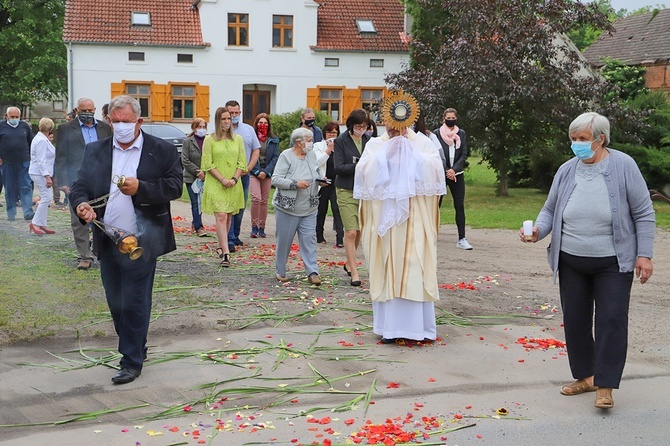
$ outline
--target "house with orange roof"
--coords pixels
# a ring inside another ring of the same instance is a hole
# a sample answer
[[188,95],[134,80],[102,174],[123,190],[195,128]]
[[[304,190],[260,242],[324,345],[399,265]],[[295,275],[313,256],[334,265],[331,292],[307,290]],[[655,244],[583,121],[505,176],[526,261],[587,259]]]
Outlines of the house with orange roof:
[[388,93],[384,80],[386,73],[400,71],[410,59],[406,40],[404,8],[400,0],[376,0],[372,2],[349,0],[299,0],[281,1],[259,0],[129,0],[67,0],[63,38],[68,50],[68,86],[69,108],[82,96],[91,97],[99,108],[113,96],[123,93],[136,97],[141,102],[143,119],[153,122],[168,122],[186,131],[195,116],[211,122],[215,109],[231,99],[241,102],[244,122],[252,122],[257,113],[285,113],[307,106],[327,113],[336,121],[343,122],[350,111],[359,107],[368,107]]
[[637,66],[645,68],[645,86],[654,91],[661,91],[670,97],[670,8],[641,14],[631,15],[617,20],[613,25],[615,32],[610,35],[606,33],[601,34],[596,41],[585,50],[584,55],[590,64],[598,68],[602,67],[606,58],[617,59],[630,66]]

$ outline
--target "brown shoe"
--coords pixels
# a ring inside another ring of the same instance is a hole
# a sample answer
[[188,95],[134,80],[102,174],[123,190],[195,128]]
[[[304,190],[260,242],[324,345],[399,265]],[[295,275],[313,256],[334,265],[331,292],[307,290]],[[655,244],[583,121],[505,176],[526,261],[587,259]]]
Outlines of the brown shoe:
[[596,408],[607,409],[613,408],[614,404],[612,396],[612,388],[598,388],[596,392],[596,396],[594,405]]
[[311,284],[316,285],[321,285],[322,282],[320,278],[318,273],[312,273],[308,276],[308,280]]
[[560,389],[560,393],[564,395],[570,396],[577,395],[587,392],[592,392],[597,390],[598,388],[585,380],[587,379],[579,379],[570,384],[565,385]]
[[82,270],[89,270],[91,267],[92,263],[91,261],[86,259],[82,259],[81,261],[80,259],[77,265],[77,269]]
[[208,235],[208,234],[204,227],[202,227],[196,231],[198,237],[207,237]]
[[276,274],[276,279],[281,282],[288,282],[289,280],[289,278],[284,276],[282,276],[277,273]]

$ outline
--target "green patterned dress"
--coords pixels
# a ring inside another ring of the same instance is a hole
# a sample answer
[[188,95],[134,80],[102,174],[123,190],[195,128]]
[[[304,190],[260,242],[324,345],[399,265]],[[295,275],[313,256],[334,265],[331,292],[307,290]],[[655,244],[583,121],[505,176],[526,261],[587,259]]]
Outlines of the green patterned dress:
[[247,163],[242,136],[235,135],[233,140],[224,138],[217,142],[210,134],[204,140],[202,151],[201,170],[206,172],[202,202],[202,212],[207,214],[222,213],[230,213],[237,214],[244,206],[244,199],[242,182],[238,181],[232,188],[226,188],[209,172],[213,167],[226,179],[232,178],[238,168],[245,172]]

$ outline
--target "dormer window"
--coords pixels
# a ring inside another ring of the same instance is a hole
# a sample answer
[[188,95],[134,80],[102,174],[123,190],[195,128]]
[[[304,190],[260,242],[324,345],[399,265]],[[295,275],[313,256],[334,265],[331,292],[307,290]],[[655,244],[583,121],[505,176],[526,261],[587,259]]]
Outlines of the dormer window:
[[151,26],[150,12],[131,12],[131,25],[136,26]]
[[377,33],[376,29],[372,20],[362,19],[357,19],[356,22],[359,33]]

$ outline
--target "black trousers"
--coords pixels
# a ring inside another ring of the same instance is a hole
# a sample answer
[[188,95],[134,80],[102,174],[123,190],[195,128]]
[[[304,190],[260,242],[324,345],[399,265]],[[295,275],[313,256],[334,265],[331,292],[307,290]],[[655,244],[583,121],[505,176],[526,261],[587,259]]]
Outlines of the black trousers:
[[320,194],[316,227],[317,241],[324,240],[324,227],[329,204],[332,210],[334,221],[333,219],[333,224],[336,235],[336,244],[343,244],[344,230],[337,202],[336,191],[334,185],[329,185],[320,189]]
[[[628,315],[633,272],[625,273],[620,272],[616,256],[601,258],[581,257],[559,252],[559,283],[561,302],[564,315],[564,327],[569,361],[572,374],[575,379],[580,379],[594,375],[594,386],[609,388],[619,388],[627,353]],[[594,337],[594,309],[595,311],[595,340]]]
[[[465,237],[465,213],[464,209],[465,189],[465,184],[463,175],[459,175],[456,182],[446,179],[446,184],[453,199],[453,203],[455,212],[455,222],[457,226],[459,240]],[[441,207],[443,196],[440,196],[439,205]]]
[[119,252],[111,239],[105,239],[105,244],[100,253],[99,261],[103,286],[105,290],[107,302],[113,319],[115,330],[119,338],[118,350],[123,356],[120,362],[121,367],[141,370],[145,354],[152,302],[152,293],[156,264],[156,259],[150,259],[142,257],[136,260],[130,260],[128,256]]

